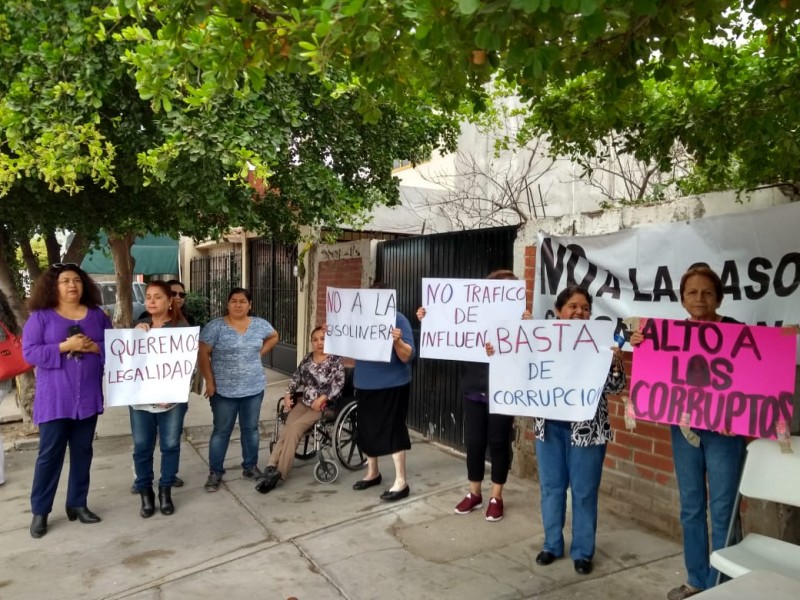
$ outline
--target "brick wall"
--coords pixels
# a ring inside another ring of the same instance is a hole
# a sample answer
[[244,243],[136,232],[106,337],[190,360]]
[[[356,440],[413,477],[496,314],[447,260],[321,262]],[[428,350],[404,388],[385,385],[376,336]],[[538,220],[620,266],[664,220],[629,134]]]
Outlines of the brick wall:
[[324,321],[326,312],[326,291],[328,287],[347,288],[360,288],[362,284],[362,258],[343,258],[335,260],[321,261],[318,266],[316,297],[316,322],[314,326],[318,325]]

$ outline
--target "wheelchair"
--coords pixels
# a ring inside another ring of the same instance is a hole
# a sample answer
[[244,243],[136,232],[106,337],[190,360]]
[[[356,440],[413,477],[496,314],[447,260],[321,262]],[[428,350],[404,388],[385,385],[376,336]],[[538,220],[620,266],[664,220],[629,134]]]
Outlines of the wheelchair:
[[[357,413],[358,405],[351,391],[350,395],[341,397],[331,406],[325,408],[321,417],[300,441],[295,451],[295,458],[302,460],[309,460],[316,457],[317,461],[314,471],[314,477],[320,483],[332,483],[337,479],[339,472],[337,462],[346,469],[355,471],[363,468],[366,463],[366,457],[357,446],[356,439]],[[271,453],[276,444],[289,412],[285,408],[282,396],[278,400],[274,427],[269,447]],[[298,391],[293,398],[298,403],[302,394]]]

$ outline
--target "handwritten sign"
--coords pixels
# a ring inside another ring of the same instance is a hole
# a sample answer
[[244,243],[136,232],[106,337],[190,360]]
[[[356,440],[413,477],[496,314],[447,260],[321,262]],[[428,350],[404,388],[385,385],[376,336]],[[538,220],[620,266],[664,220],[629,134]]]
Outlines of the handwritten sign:
[[614,324],[609,321],[575,320],[518,320],[494,326],[491,342],[497,352],[490,359],[489,407],[491,413],[539,417],[567,421],[585,421],[594,417],[607,380],[612,357]]
[[105,336],[105,362],[104,385],[107,406],[121,406],[141,404],[157,404],[187,402],[193,373],[196,362],[199,338],[199,327],[154,328],[148,332],[138,329],[123,329],[107,330]]
[[359,360],[390,362],[393,342],[391,332],[396,324],[396,295],[394,290],[329,288],[326,292],[326,333],[324,349],[326,353],[349,357]]
[[526,297],[525,282],[516,280],[484,280],[423,278],[422,283],[422,302],[427,314],[421,322],[420,356],[424,358],[457,360],[473,362],[488,362],[485,348],[492,321],[519,320],[526,307]]
[[795,379],[796,335],[787,335],[779,328],[683,320],[647,319],[642,328],[644,342],[635,350],[630,394],[636,417],[646,420],[672,424],[686,424],[699,429],[735,433],[757,437],[775,438],[779,423],[791,424]]

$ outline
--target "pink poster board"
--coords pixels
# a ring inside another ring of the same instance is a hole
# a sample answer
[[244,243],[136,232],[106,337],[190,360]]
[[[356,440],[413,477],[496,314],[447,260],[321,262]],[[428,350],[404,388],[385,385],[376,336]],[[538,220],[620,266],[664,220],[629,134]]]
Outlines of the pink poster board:
[[630,398],[636,418],[661,423],[688,425],[700,429],[733,433],[755,437],[776,438],[780,428],[790,426],[795,385],[795,363],[797,336],[780,328],[682,320],[648,319],[642,321],[643,343],[635,349],[630,390]]

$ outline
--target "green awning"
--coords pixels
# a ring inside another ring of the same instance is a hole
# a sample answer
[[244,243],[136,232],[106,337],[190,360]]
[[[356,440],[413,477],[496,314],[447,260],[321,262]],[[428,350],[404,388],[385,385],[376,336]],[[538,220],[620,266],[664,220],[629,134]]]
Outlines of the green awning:
[[[131,253],[135,261],[134,274],[139,275],[170,274],[179,275],[179,263],[178,259],[179,249],[178,240],[165,236],[146,235],[136,238],[132,247]],[[81,263],[81,268],[89,274],[114,274],[115,271],[110,249],[107,244],[107,238],[105,234],[101,234],[100,239],[101,249],[94,249],[89,252]]]

